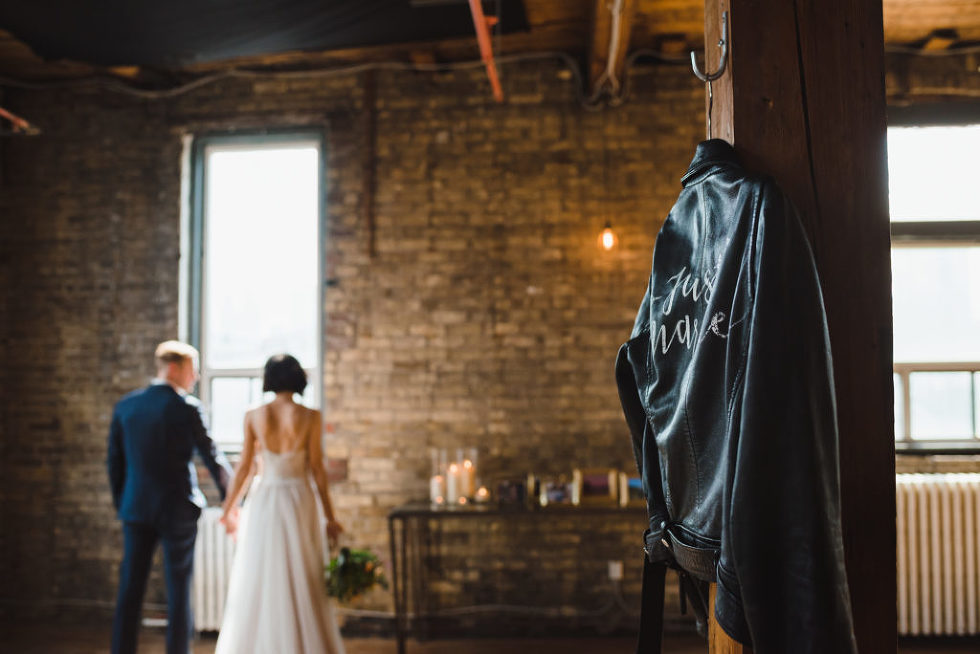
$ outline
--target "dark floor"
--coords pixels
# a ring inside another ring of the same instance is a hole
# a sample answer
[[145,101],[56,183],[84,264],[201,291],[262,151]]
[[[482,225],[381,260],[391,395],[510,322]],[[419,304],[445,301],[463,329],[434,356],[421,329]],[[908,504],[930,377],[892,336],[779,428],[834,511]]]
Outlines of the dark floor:
[[[423,643],[409,641],[406,654],[633,654],[635,642],[632,638],[536,638],[521,639],[434,640]],[[108,650],[108,626],[64,625],[28,623],[0,625],[0,652],[21,654],[102,654]],[[979,654],[980,639],[926,639],[902,640],[898,654]],[[346,639],[347,654],[395,654],[395,641],[379,638]],[[707,654],[706,642],[694,636],[668,636],[664,643],[664,654]],[[141,637],[140,654],[164,654],[163,632],[158,629],[145,629]],[[213,654],[215,637],[202,637],[194,643],[193,654]]]
[[[512,639],[434,640],[420,643],[410,639],[406,654],[634,654],[635,640],[625,638],[570,638],[514,640]],[[0,652],[14,654],[103,654],[108,651],[109,635],[108,629],[82,626],[58,626],[40,624],[8,626],[0,639]],[[345,638],[346,654],[396,654],[395,640],[378,638]],[[706,654],[707,646],[697,637],[668,638],[664,650],[665,654]],[[145,629],[140,638],[140,654],[165,654],[165,645],[162,629]],[[215,636],[204,636],[194,642],[193,654],[214,654]]]

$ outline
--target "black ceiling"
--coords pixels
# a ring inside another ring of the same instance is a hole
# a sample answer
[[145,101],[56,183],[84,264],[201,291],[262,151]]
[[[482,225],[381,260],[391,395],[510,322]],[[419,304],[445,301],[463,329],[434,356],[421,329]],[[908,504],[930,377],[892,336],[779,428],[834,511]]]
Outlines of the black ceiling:
[[[231,58],[303,50],[312,51],[433,40],[474,35],[474,27],[467,0],[153,0],[103,0],[83,2],[76,0],[13,0],[0,2],[0,27],[29,45],[37,55],[47,60],[66,59],[102,65],[132,65],[172,67]],[[503,34],[528,28],[522,0],[483,0],[484,11],[500,16]]]

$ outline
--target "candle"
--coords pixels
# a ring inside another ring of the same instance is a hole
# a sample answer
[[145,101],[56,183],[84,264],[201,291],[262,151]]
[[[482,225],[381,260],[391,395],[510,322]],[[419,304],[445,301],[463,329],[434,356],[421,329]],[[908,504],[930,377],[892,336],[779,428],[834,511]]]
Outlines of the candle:
[[476,488],[476,468],[474,464],[471,460],[467,459],[462,462],[461,479],[461,495],[467,497],[471,497],[475,494]]
[[490,497],[489,491],[485,486],[481,486],[476,492],[475,498],[476,502],[481,503],[485,503],[489,501]]
[[446,493],[446,481],[444,475],[435,475],[430,478],[430,501],[436,504],[440,504]]
[[448,466],[446,484],[446,497],[448,502],[455,503],[460,496],[460,467],[455,462]]

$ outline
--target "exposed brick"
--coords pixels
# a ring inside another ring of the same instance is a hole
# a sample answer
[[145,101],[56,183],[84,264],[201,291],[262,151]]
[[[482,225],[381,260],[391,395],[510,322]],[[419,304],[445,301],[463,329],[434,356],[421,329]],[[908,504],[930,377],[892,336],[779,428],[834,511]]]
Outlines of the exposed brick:
[[[348,479],[333,488],[340,516],[356,543],[388,556],[386,514],[394,505],[426,495],[427,447],[479,446],[482,476],[567,473],[577,465],[633,468],[632,457],[612,375],[616,348],[627,336],[646,282],[655,235],[679,190],[679,179],[703,133],[703,89],[686,67],[658,66],[636,72],[631,100],[617,110],[587,111],[577,105],[571,84],[556,63],[539,62],[501,67],[507,103],[495,104],[479,69],[441,73],[376,73],[376,256],[368,254],[369,235],[363,218],[364,76],[352,75],[319,79],[225,80],[167,100],[149,101],[95,88],[6,92],[3,104],[42,127],[43,136],[3,140],[0,212],[0,499],[0,613],[14,615],[72,610],[106,614],[114,597],[122,535],[111,508],[104,466],[107,426],[114,401],[149,378],[154,344],[177,335],[182,135],[221,130],[313,126],[326,131],[327,277],[336,283],[325,291],[324,372],[327,453],[350,459]],[[433,530],[431,601],[440,607],[479,602],[515,602],[588,609],[601,599],[606,559],[626,561],[625,593],[638,595],[636,548],[642,524],[567,520],[544,531],[533,521],[490,521]],[[904,100],[918,88],[976,88],[976,60],[894,60],[890,62],[889,93]],[[616,253],[600,254],[594,241],[608,219],[622,239]],[[148,600],[162,603],[161,581],[156,571]],[[390,595],[374,594],[368,606],[390,607]]]

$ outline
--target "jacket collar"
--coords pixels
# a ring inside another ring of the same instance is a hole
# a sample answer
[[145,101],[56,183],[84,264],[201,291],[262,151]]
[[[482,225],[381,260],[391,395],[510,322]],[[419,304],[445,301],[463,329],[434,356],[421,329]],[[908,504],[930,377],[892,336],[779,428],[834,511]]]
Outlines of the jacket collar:
[[681,183],[685,187],[700,177],[713,166],[725,164],[731,164],[738,165],[738,159],[734,149],[729,143],[721,139],[709,139],[698,144],[695,155],[687,171],[681,179]]
[[185,391],[175,386],[167,381],[163,379],[157,378],[153,378],[150,382],[149,387],[161,387],[170,389],[182,397],[187,395],[187,391]]

